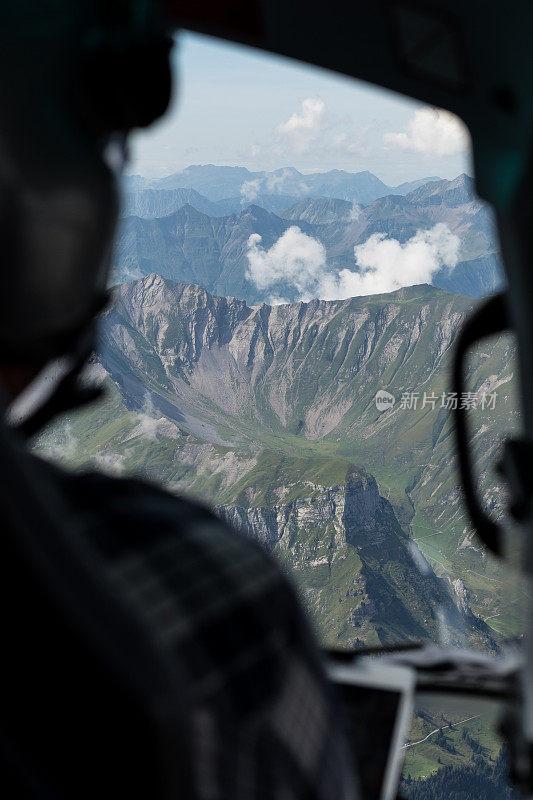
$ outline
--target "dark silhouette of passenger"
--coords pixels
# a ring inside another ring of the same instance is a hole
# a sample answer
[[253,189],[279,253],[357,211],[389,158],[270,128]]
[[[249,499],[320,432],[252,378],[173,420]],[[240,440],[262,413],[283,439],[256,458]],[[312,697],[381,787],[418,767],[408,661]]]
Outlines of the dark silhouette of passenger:
[[[94,320],[106,287],[110,245],[116,213],[115,182],[103,152],[121,147],[122,132],[158,117],[168,102],[168,44],[156,25],[131,34],[128,19],[121,28],[121,3],[104,4],[103,21],[95,14],[100,3],[10,3],[0,56],[0,228],[4,254],[3,297],[0,301],[0,374],[4,407],[21,396],[47,363],[61,357],[67,364],[63,378],[16,432],[0,424],[0,512],[4,528],[1,589],[4,681],[0,735],[2,773],[8,797],[179,797],[206,800],[339,800],[355,796],[345,750],[317,647],[289,580],[259,544],[229,528],[206,509],[139,480],[66,472],[30,454],[23,439],[56,414],[89,399],[77,379],[92,348]],[[149,76],[130,90],[123,82],[125,63]]]

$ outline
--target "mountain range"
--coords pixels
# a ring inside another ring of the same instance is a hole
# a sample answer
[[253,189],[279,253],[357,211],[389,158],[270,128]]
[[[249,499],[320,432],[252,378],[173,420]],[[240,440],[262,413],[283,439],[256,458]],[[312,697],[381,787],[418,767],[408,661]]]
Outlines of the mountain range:
[[341,170],[304,174],[292,167],[278,169],[270,172],[260,171],[253,172],[243,167],[206,165],[192,165],[183,170],[159,179],[148,179],[133,174],[124,178],[124,188],[126,192],[134,192],[145,189],[173,190],[178,189],[193,189],[212,201],[220,201],[229,198],[256,198],[251,195],[288,195],[298,198],[306,196],[313,197],[330,196],[366,204],[382,196],[393,194],[403,195],[429,181],[439,179],[433,177],[407,182],[395,187],[388,186],[369,171],[354,173]]
[[[324,246],[326,254],[325,272],[336,274],[345,269],[356,269],[354,247],[367,241],[374,233],[391,238],[403,244],[419,232],[429,229],[442,222],[460,239],[459,262],[455,268],[442,267],[433,278],[434,285],[469,297],[479,297],[496,291],[502,285],[502,274],[492,212],[474,196],[472,180],[464,174],[452,181],[444,180],[426,182],[403,195],[384,195],[362,208],[348,200],[337,197],[304,197],[275,213],[254,203],[228,215],[213,209],[214,201],[199,197],[193,189],[143,189],[128,198],[129,208],[137,214],[123,218],[116,246],[114,280],[119,283],[156,272],[175,281],[197,283],[215,294],[233,296],[252,304],[268,301],[270,293],[258,287],[247,277],[249,242],[251,234],[261,235],[261,246],[266,250],[272,247],[292,225]],[[279,287],[281,296],[292,302],[299,299],[298,290],[287,282]],[[149,217],[148,210],[163,216]]]
[[[183,206],[188,204],[198,211],[213,217],[221,217],[233,214],[239,214],[251,201],[246,202],[243,197],[227,198],[214,202],[193,189],[182,188],[168,189],[145,188],[135,191],[127,191],[122,194],[122,200],[121,213],[122,217],[135,216],[148,219],[168,216]],[[298,201],[299,197],[283,194],[258,194],[254,196],[253,203],[270,212],[280,213]]]
[[[464,174],[451,181],[432,177],[390,188],[370,173],[329,172],[304,175],[292,168],[266,173],[207,164],[153,182],[135,175],[126,178],[110,305],[101,316],[99,344],[87,377],[106,388],[101,402],[62,419],[39,435],[34,448],[72,468],[99,468],[118,475],[136,473],[209,505],[219,516],[272,551],[293,577],[324,645],[349,648],[427,639],[496,653],[505,639],[522,636],[522,603],[520,582],[479,545],[464,512],[456,466],[450,398],[450,368],[456,334],[478,298],[496,291],[503,282],[493,215],[475,196],[471,179]],[[275,289],[287,302],[271,305],[271,291],[248,278],[251,235],[267,253],[294,226],[326,252],[322,268],[333,275],[356,268],[354,248],[378,237],[402,246],[440,223],[460,241],[459,264],[433,274],[432,285],[408,286],[395,292],[336,300],[303,300],[290,280]],[[469,411],[470,442],[482,499],[492,515],[502,517],[506,496],[493,471],[503,437],[519,425],[514,384],[514,344],[509,338],[483,341],[468,357],[466,383],[476,397],[493,396],[495,404]],[[424,777],[439,768],[460,769],[479,756],[495,758],[500,749],[489,720],[476,716],[465,720],[461,710],[446,720],[439,707],[417,710],[407,753],[407,772]],[[386,391],[389,404],[378,406],[376,392]]]
[[[111,389],[105,403],[68,420],[43,436],[37,446],[48,452],[60,452],[72,464],[141,472],[170,486],[173,491],[188,491],[273,549],[291,566],[323,636],[330,644],[376,643],[440,635],[493,650],[501,631],[509,636],[520,630],[518,611],[511,603],[499,568],[473,539],[462,510],[453,457],[451,412],[439,406],[407,408],[399,401],[405,392],[429,393],[439,399],[448,389],[449,362],[456,331],[471,308],[470,300],[429,286],[410,287],[387,295],[342,300],[249,307],[243,300],[213,296],[203,288],[153,275],[116,287],[111,307],[103,314],[97,367]],[[499,406],[473,417],[475,452],[487,499],[497,510],[501,504],[488,473],[504,430],[514,424],[516,414],[512,402],[512,344],[502,340],[473,355],[468,369],[471,389],[499,392]],[[393,407],[381,414],[373,400],[379,387],[398,398]]]

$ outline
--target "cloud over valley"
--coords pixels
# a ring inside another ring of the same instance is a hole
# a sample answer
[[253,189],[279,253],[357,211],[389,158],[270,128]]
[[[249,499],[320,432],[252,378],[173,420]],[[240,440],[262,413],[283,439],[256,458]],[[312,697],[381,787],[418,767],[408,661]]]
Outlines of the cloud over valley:
[[249,237],[247,254],[248,264],[246,276],[261,292],[270,291],[269,302],[274,303],[288,302],[288,297],[306,301],[315,298],[330,300],[390,292],[408,286],[431,282],[437,273],[443,269],[452,270],[458,263],[460,240],[445,223],[438,223],[428,230],[420,230],[404,243],[382,233],[375,233],[363,242],[354,246],[354,269],[332,270],[328,267],[326,250],[323,244],[296,226],[289,227],[269,249],[263,248],[260,234],[253,234]]

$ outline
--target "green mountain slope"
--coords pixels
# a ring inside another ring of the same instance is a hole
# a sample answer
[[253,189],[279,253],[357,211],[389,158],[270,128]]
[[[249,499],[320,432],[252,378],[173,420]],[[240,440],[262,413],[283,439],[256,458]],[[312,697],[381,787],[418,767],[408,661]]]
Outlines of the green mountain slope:
[[[177,284],[155,275],[117,288],[112,306],[103,316],[99,362],[116,388],[105,403],[42,437],[40,448],[56,451],[58,435],[71,463],[140,471],[178,491],[185,490],[220,508],[220,513],[266,541],[294,570],[325,638],[350,644],[421,637],[463,639],[491,648],[491,639],[521,633],[519,596],[505,582],[501,567],[487,556],[472,537],[460,503],[454,460],[451,413],[439,404],[446,391],[455,332],[471,306],[470,300],[426,286],[411,287],[389,295],[250,308],[242,301],[214,296],[197,286]],[[516,424],[511,394],[512,350],[508,341],[489,343],[472,357],[469,369],[472,390],[497,391],[495,410],[479,410],[471,415],[476,452],[486,498],[498,511],[502,503],[489,475],[502,432]],[[389,533],[387,545],[360,552],[357,520],[365,515],[344,513],[353,493],[351,475],[364,475],[368,470],[376,480],[366,495],[372,511],[366,528]],[[431,575],[432,588],[418,593],[427,605],[414,614],[415,601],[404,602],[421,574]],[[377,389],[385,389],[397,398],[394,406],[380,413],[374,401]],[[410,620],[394,621],[394,597],[399,608],[407,607]],[[417,408],[406,408],[401,395],[417,392]],[[443,591],[447,602],[435,599]]]
[[498,646],[490,628],[474,615],[448,579],[439,579],[426,561],[423,572],[419,567],[423,557],[402,529],[390,503],[380,496],[374,477],[342,458],[286,456],[277,451],[238,449],[216,446],[186,434],[165,417],[129,410],[107,377],[105,398],[92,408],[64,420],[39,437],[37,450],[69,467],[102,469],[116,475],[136,473],[165,484],[176,493],[184,491],[205,503],[210,498],[217,514],[271,549],[294,578],[315,623],[321,641],[332,646],[351,647],[412,640],[438,640],[444,614],[449,638],[455,643],[494,649]]

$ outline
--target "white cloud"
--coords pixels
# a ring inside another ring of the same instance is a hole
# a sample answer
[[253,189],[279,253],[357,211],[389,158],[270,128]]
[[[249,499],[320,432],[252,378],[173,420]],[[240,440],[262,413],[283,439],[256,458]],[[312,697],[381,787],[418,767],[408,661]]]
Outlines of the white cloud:
[[299,112],[294,112],[288,120],[278,125],[276,129],[276,134],[290,143],[296,152],[303,153],[309,150],[311,144],[316,140],[326,123],[326,106],[323,100],[319,98],[306,98],[301,103],[301,108]]
[[453,269],[457,265],[460,241],[443,222],[430,229],[418,232],[405,243],[378,233],[371,236],[363,243],[354,247],[356,270],[346,269],[333,273],[327,271],[326,250],[319,241],[304,233],[296,226],[289,228],[272,247],[266,250],[261,246],[261,235],[252,233],[248,241],[248,268],[246,276],[261,291],[272,289],[271,302],[288,302],[283,298],[290,288],[300,300],[307,301],[314,297],[329,300],[390,292],[402,287],[431,282],[436,273],[443,268]]
[[120,265],[118,257],[113,264],[111,273],[108,284],[109,288],[113,287],[116,283],[120,283],[139,280],[144,276],[138,265],[133,266],[132,264],[128,263]]
[[283,188],[289,174],[289,170],[281,170],[267,175],[265,182],[265,187],[269,193],[279,194],[283,192]]
[[149,440],[154,440],[158,434],[158,430],[159,424],[162,419],[156,412],[150,394],[146,390],[143,405],[141,410],[137,415],[137,425],[133,433],[144,437]]
[[125,464],[124,464],[126,456],[122,453],[100,452],[95,455],[93,460],[98,469],[101,471],[111,475],[120,475],[124,472]]
[[457,265],[460,243],[459,238],[451,232],[447,224],[439,223],[430,229],[418,232],[404,244],[393,238],[388,238],[383,234],[374,234],[363,244],[354,246],[355,259],[358,271],[345,269],[335,274],[325,274],[320,283],[320,296],[324,299],[340,299],[357,296],[390,292],[406,286],[431,283],[436,273],[443,268],[453,269]]
[[241,202],[244,204],[252,202],[257,198],[259,193],[260,187],[260,182],[259,178],[254,180],[246,181],[241,185]]
[[397,148],[413,151],[428,156],[444,156],[453,155],[463,152],[468,148],[469,142],[468,130],[462,121],[455,115],[445,110],[429,107],[424,107],[417,110],[407,124],[405,131],[388,133],[383,136],[383,143],[390,148]]
[[53,426],[46,431],[44,435],[44,444],[38,448],[42,456],[53,461],[68,460],[75,456],[79,443],[72,431],[72,427],[70,422],[64,422]]
[[369,135],[374,126],[370,124],[354,126],[346,115],[339,116],[331,113],[325,102],[319,97],[308,97],[301,101],[298,109],[287,119],[274,127],[274,140],[269,143],[264,142],[259,151],[255,150],[253,154],[269,154],[272,165],[288,158],[295,159],[304,157],[313,159],[312,171],[316,170],[318,163],[334,166],[347,161],[346,168],[353,170],[355,161],[360,164],[362,158],[369,159],[375,145],[375,137]]
[[264,181],[264,188],[269,193],[278,194],[294,191],[292,192],[305,193],[311,190],[309,186],[304,180],[297,180],[294,170],[286,168],[277,170],[273,173],[267,175]]
[[274,194],[278,195],[286,193],[296,192],[303,195],[311,189],[305,181],[296,179],[297,173],[293,170],[285,168],[266,175],[264,178],[258,178],[243,182],[240,189],[241,201],[243,205],[255,201],[261,193]]
[[165,417],[160,415],[155,408],[150,395],[147,391],[145,394],[143,405],[140,412],[137,412],[137,423],[135,427],[131,432],[128,438],[134,438],[139,436],[149,441],[153,441],[159,436],[174,438],[179,438],[179,428],[172,421]]
[[333,136],[331,140],[330,146],[340,152],[349,155],[355,154],[360,156],[364,155],[368,152],[368,148],[363,145],[361,141],[361,132],[356,136],[345,131],[341,131]]
[[285,302],[280,294],[288,286],[296,290],[299,296],[307,295],[311,287],[315,285],[326,265],[326,252],[324,246],[317,240],[301,231],[298,226],[289,227],[271,248],[266,251],[261,245],[262,238],[257,232],[250,236],[248,242],[248,269],[245,276],[260,290],[277,289],[277,294],[271,299],[275,302]]

